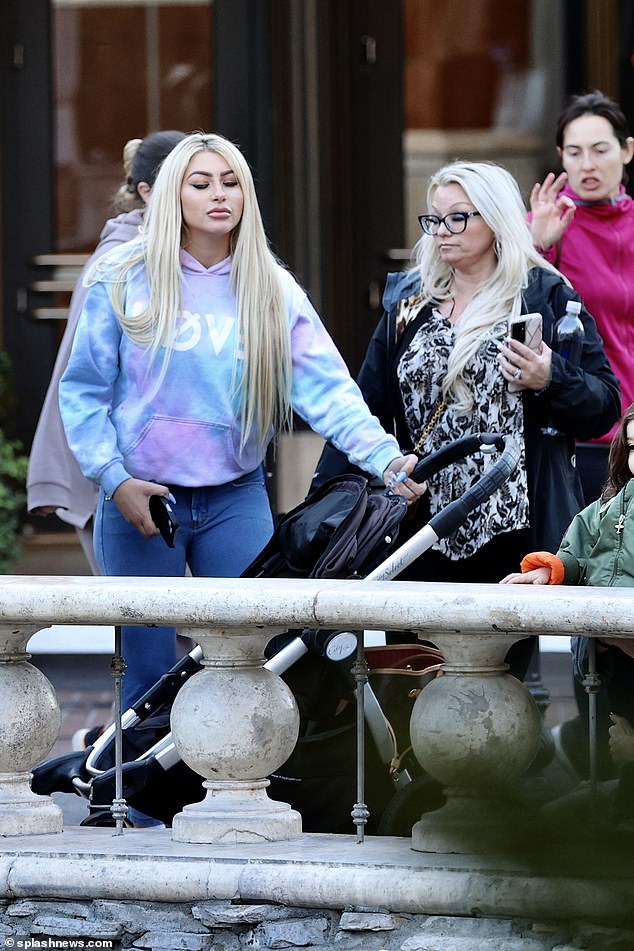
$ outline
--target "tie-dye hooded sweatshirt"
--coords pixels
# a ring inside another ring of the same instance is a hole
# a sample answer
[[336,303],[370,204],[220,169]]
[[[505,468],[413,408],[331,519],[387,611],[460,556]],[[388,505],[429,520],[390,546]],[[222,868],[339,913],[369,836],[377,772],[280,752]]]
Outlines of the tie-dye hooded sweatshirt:
[[[111,303],[109,282],[104,278],[88,290],[69,362],[59,386],[60,407],[68,442],[85,476],[100,484],[109,496],[129,477],[188,487],[225,484],[255,469],[263,460],[264,450],[255,436],[241,449],[240,402],[233,375],[241,371],[235,295],[230,282],[230,258],[207,269],[185,251],[181,252],[183,307],[167,372],[161,381],[162,352],[152,361],[148,350],[136,344],[124,333]],[[286,270],[278,267],[290,324],[292,360],[292,407],[317,432],[340,448],[356,465],[379,476],[400,451],[397,443],[370,413],[343,360],[303,290]],[[138,313],[147,306],[148,290],[142,266],[129,275],[124,308],[126,314]],[[111,256],[118,261],[125,250],[125,244]]]

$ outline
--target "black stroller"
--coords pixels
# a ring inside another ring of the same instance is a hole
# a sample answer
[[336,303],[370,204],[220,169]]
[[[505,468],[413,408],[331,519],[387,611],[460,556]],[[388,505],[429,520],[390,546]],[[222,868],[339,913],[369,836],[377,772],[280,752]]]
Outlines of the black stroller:
[[[443,657],[433,646],[419,643],[364,648],[363,632],[303,630],[276,637],[268,645],[266,666],[285,678],[300,709],[300,737],[292,756],[270,779],[270,798],[282,800],[301,813],[304,832],[350,832],[352,802],[356,825],[378,834],[407,835],[423,811],[440,807],[444,801],[441,787],[425,773],[412,755],[409,739],[409,719],[416,696],[437,673]],[[519,449],[496,434],[467,436],[420,462],[412,476],[421,482],[447,466],[476,452],[500,454],[474,486],[444,509],[397,549],[398,536],[408,508],[404,500],[356,474],[330,479],[279,521],[272,540],[246,571],[244,577],[296,577],[394,579],[438,539],[452,533],[468,515],[507,480],[519,461]],[[201,778],[181,761],[169,731],[169,715],[174,698],[184,681],[200,669],[201,650],[197,646],[122,715],[123,762],[122,771],[123,796],[128,804],[168,824],[182,807],[205,797]],[[32,788],[35,793],[73,792],[90,800],[90,813],[82,824],[113,825],[111,804],[116,797],[115,727],[112,723],[90,748],[45,761],[33,769]],[[362,751],[355,770],[355,749]]]

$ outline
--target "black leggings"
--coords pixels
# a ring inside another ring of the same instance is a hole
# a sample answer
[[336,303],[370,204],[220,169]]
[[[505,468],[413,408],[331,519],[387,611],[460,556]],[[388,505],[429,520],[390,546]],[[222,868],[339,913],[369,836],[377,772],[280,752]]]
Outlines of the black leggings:
[[607,684],[607,691],[610,707],[610,712],[624,716],[634,727],[634,659],[627,655],[619,649],[614,647],[610,648],[614,653],[614,673]]

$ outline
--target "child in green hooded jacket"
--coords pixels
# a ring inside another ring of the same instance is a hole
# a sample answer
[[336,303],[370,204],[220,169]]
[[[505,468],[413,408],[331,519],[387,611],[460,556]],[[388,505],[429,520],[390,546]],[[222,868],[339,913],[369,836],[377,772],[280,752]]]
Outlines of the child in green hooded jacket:
[[[556,555],[546,552],[532,552],[522,560],[520,573],[510,573],[500,583],[515,584],[559,584],[634,587],[634,403],[625,412],[610,448],[607,479],[601,497],[575,516],[564,537]],[[621,777],[622,785],[627,771],[631,772],[632,787],[634,791],[634,638],[606,638],[597,639],[597,666],[602,682],[606,687],[610,703],[612,725],[609,731],[610,754],[615,765],[622,768]],[[587,671],[588,659],[588,638],[572,637],[572,649],[576,676],[581,680]]]

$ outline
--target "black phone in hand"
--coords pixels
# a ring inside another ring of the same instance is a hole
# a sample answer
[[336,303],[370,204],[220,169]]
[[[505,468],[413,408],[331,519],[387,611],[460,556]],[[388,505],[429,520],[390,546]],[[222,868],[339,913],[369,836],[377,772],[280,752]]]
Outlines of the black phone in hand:
[[162,496],[154,495],[149,498],[149,506],[151,517],[168,547],[175,548],[175,539],[178,528],[178,523],[174,516],[169,500]]

